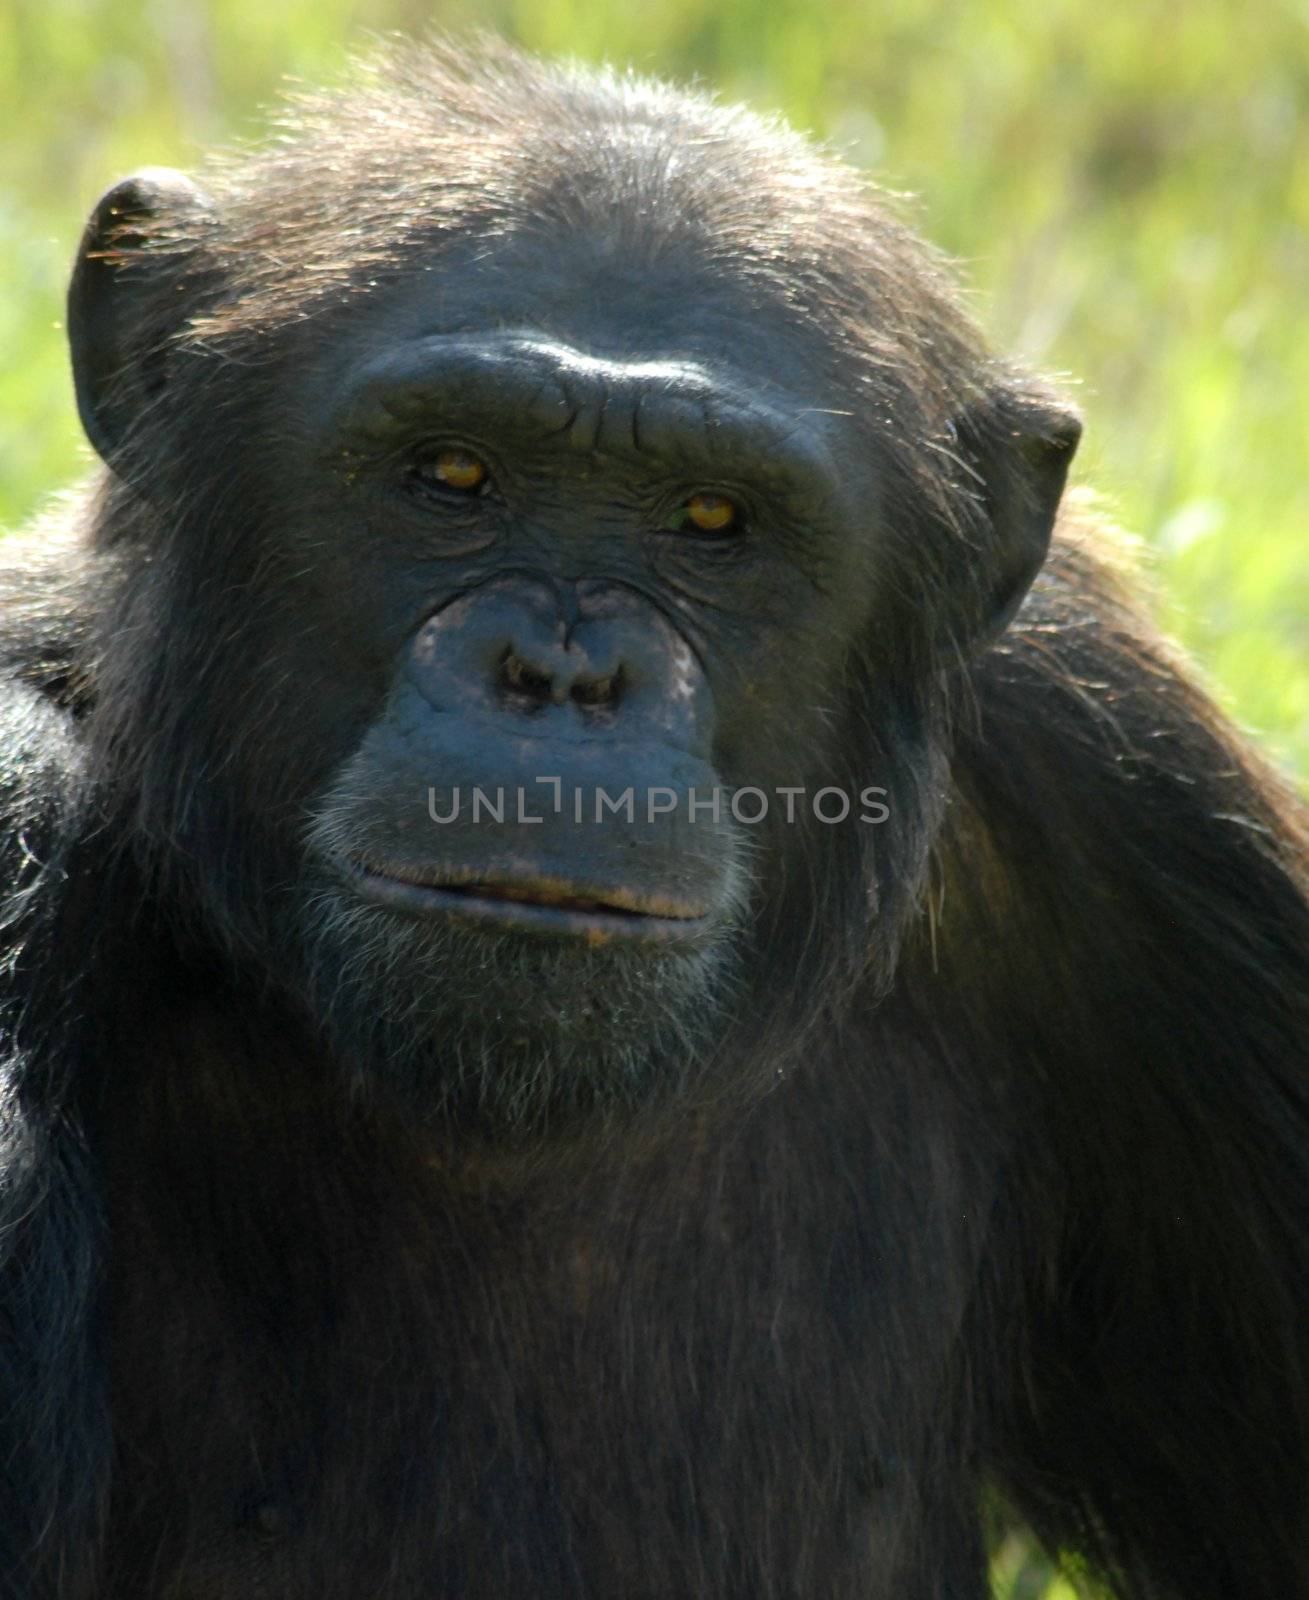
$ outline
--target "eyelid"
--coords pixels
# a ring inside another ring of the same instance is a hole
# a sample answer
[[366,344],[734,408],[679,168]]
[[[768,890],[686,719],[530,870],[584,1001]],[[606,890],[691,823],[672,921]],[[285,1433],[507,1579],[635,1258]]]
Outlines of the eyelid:
[[441,435],[426,435],[405,444],[402,448],[414,461],[430,461],[444,453],[457,453],[473,457],[490,471],[492,466],[491,452],[467,436]]
[[703,479],[684,484],[665,499],[661,515],[665,520],[676,512],[685,510],[693,499],[700,496],[728,501],[734,509],[734,517],[728,526],[740,529],[755,522],[759,517],[761,508],[743,486],[724,482],[707,481]]

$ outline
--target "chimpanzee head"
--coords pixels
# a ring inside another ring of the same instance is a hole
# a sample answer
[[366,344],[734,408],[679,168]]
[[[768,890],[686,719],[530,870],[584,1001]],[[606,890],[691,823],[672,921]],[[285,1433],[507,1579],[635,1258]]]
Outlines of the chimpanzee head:
[[302,105],[285,140],[196,184],[150,170],[111,189],[89,222],[69,296],[73,365],[84,426],[110,469],[98,530],[119,579],[104,608],[94,737],[112,804],[124,811],[176,920],[292,993],[357,1080],[402,1089],[424,1107],[521,1126],[681,1084],[729,1058],[738,1075],[764,1033],[796,1042],[853,983],[889,981],[947,790],[950,715],[975,655],[1007,625],[1043,558],[1078,424],[1044,393],[988,359],[939,265],[855,173],[772,122],[646,81],[537,64],[494,49],[473,60],[428,50],[397,55],[345,92]]

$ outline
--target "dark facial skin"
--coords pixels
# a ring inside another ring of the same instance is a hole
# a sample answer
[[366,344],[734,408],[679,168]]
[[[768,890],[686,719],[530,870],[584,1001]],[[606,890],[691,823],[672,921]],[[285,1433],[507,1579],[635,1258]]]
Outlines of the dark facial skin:
[[[387,1030],[386,1050],[429,1095],[496,1051],[541,1065],[586,1053],[588,1082],[638,1089],[656,1052],[693,1061],[712,1048],[740,976],[742,949],[770,897],[782,913],[792,832],[814,827],[805,807],[789,825],[775,789],[852,785],[836,761],[835,728],[814,710],[832,703],[868,591],[876,491],[872,451],[838,407],[817,404],[826,352],[813,340],[743,347],[743,311],[723,289],[693,292],[680,271],[612,269],[602,299],[587,280],[598,250],[592,242],[504,246],[488,266],[447,258],[354,308],[340,342],[321,331],[290,408],[296,431],[271,464],[283,562],[296,570],[302,631],[322,639],[315,666],[326,705],[359,704],[361,682],[374,698],[358,739],[310,802],[309,846],[292,948],[309,944],[315,1006]],[[770,795],[770,822],[749,829],[731,818],[729,790],[746,784]],[[687,512],[697,494],[731,502],[728,526],[701,531]],[[443,451],[477,464],[481,481],[465,489],[440,480]],[[374,1038],[341,1042],[376,1056]],[[472,816],[475,788],[492,802]]]

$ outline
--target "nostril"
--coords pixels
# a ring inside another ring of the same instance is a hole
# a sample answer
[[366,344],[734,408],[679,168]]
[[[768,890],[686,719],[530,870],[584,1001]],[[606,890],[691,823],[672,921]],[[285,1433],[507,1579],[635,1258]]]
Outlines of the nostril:
[[537,702],[545,702],[552,698],[553,681],[551,675],[527,663],[510,648],[501,660],[499,674],[501,688],[508,693]]
[[496,671],[496,685],[501,695],[520,709],[539,710],[552,703],[572,702],[577,707],[588,710],[612,708],[620,699],[625,687],[624,671],[621,664],[608,674],[595,670],[583,651],[561,651],[558,660],[551,660],[549,652],[522,651],[520,647],[509,643],[499,656]]
[[621,696],[623,685],[622,668],[610,674],[580,679],[571,687],[570,696],[574,703],[587,708],[597,708],[615,705]]

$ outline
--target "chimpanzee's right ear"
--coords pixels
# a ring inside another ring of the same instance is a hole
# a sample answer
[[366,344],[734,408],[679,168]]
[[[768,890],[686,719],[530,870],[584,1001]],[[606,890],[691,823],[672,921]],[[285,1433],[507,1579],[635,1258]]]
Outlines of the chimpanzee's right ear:
[[213,213],[208,197],[186,176],[169,168],[147,168],[119,182],[100,199],[87,222],[74,267],[68,295],[68,328],[77,405],[86,435],[102,458],[109,461],[121,445],[136,414],[166,386],[166,346],[189,312],[184,271],[193,254],[195,237]]

